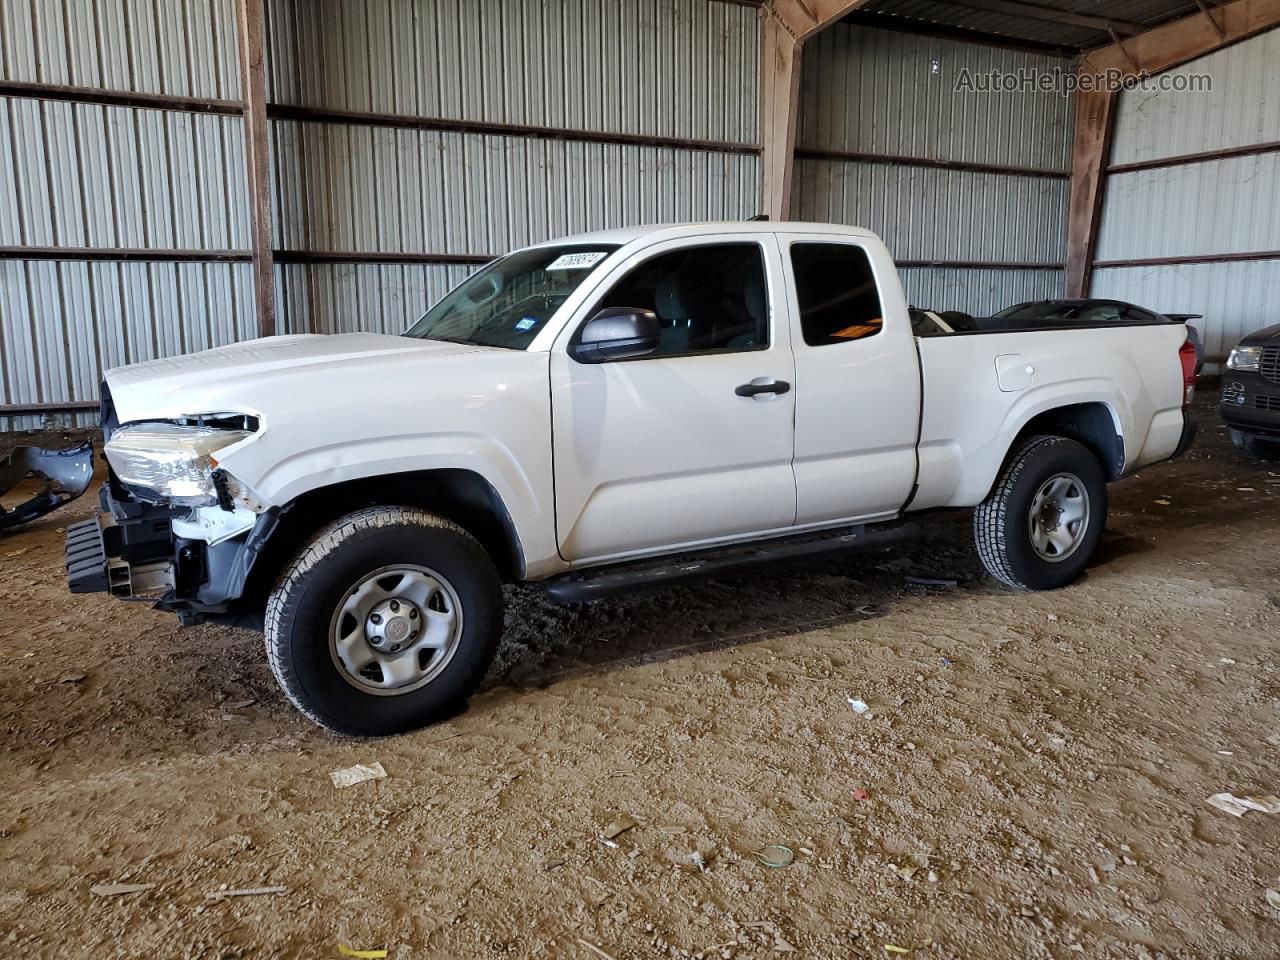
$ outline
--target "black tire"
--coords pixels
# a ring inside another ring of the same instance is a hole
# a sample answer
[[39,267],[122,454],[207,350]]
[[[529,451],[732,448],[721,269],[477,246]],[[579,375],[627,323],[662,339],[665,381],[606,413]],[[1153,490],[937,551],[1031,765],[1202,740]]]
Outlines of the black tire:
[[[302,548],[278,580],[267,602],[264,630],[269,667],[289,700],[312,721],[340,733],[362,736],[390,735],[428,725],[455,714],[478,685],[494,656],[503,623],[503,602],[500,578],[490,558],[475,538],[453,522],[418,509],[405,507],[374,507],[351,514],[322,529]],[[462,625],[456,647],[441,672],[420,688],[393,697],[365,692],[349,682],[331,654],[330,631],[340,599],[363,577],[394,564],[422,565],[446,578],[461,605]]]
[[1270,462],[1280,460],[1280,442],[1267,440],[1233,429],[1230,432],[1233,444],[1249,459],[1255,461]]
[[[1040,436],[1028,439],[1010,454],[990,495],[975,510],[973,523],[976,549],[987,571],[996,579],[1017,590],[1054,590],[1071,584],[1083,573],[1101,538],[1105,525],[1107,505],[1106,479],[1097,458],[1082,444],[1062,437]],[[1047,560],[1032,546],[1031,505],[1042,486],[1060,473],[1077,477],[1087,493],[1089,512],[1076,547],[1061,560]]]

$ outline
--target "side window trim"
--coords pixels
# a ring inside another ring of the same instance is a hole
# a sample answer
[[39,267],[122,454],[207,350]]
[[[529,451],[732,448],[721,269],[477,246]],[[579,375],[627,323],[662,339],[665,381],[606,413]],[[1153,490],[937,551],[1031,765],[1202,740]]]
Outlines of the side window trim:
[[600,280],[599,286],[592,291],[582,308],[578,320],[567,326],[573,332],[564,342],[567,349],[579,343],[583,329],[602,308],[612,292],[635,271],[657,258],[681,251],[712,247],[755,246],[759,258],[759,267],[764,284],[764,343],[748,346],[685,351],[677,353],[656,353],[642,356],[607,360],[605,364],[720,356],[767,351],[773,348],[778,340],[778,313],[774,304],[784,293],[778,286],[782,278],[775,278],[769,257],[778,253],[775,235],[771,233],[748,237],[729,235],[706,235],[661,241],[635,251]]

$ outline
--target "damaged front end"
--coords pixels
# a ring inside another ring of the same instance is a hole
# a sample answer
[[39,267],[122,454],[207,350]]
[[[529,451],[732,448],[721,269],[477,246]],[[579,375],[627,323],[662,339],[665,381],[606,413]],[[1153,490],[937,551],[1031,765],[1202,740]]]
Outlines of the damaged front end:
[[100,491],[101,515],[67,528],[66,558],[69,586],[72,593],[108,592],[120,598],[147,602],[157,609],[174,612],[186,623],[198,622],[207,615],[224,615],[239,597],[256,556],[274,528],[280,511],[260,505],[250,492],[220,468],[215,455],[253,436],[259,427],[256,418],[238,413],[118,424],[109,392],[104,388],[103,425],[107,478]]
[[93,474],[93,446],[87,442],[80,446],[64,450],[51,450],[20,445],[8,456],[0,459],[0,496],[7,494],[28,479],[42,480],[43,488],[27,500],[8,510],[0,504],[0,529],[7,529],[41,517],[76,499],[89,487]]

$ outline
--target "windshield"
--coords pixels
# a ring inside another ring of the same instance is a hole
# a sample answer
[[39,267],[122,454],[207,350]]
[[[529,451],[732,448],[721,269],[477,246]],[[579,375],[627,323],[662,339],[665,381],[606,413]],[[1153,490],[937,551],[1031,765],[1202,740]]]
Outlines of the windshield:
[[405,334],[410,337],[524,350],[554,313],[608,255],[617,249],[616,245],[575,246],[536,247],[517,252],[490,264],[468,279],[425,313]]

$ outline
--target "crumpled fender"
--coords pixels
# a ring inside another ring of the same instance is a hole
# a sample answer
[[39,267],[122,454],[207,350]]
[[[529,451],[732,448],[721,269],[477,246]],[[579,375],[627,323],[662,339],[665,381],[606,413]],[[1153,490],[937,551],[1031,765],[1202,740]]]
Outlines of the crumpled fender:
[[37,495],[9,510],[0,507],[0,530],[28,522],[55,510],[83,494],[90,484],[93,474],[93,446],[88,442],[78,447],[61,450],[51,450],[27,446],[16,447],[7,457],[0,458],[0,495],[7,493],[29,476],[35,476],[45,481],[45,486]]

